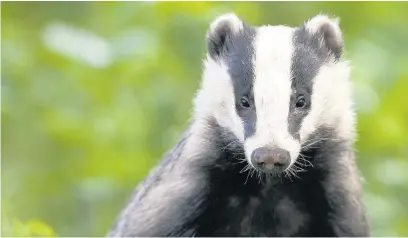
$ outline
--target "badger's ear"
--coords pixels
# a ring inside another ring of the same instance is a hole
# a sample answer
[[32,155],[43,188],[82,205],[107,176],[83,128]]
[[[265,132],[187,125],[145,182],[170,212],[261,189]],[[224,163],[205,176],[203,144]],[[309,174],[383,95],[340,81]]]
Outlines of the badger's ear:
[[215,60],[219,58],[224,52],[228,51],[228,44],[231,39],[233,35],[243,30],[243,22],[233,13],[227,13],[222,15],[221,15],[214,20],[212,22],[207,33],[207,49],[210,56]]
[[322,39],[325,45],[328,49],[338,60],[341,56],[343,51],[343,43],[344,45],[343,39],[342,32],[339,25],[339,18],[331,18],[326,15],[321,14],[312,18],[307,22],[305,24],[306,29],[313,34],[318,34]]

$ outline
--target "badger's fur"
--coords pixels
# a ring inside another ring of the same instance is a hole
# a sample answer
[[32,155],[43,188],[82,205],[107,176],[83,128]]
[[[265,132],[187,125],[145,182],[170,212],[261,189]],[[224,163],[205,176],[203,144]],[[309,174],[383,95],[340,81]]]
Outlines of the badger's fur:
[[[369,229],[366,219],[359,174],[355,162],[353,149],[355,118],[349,83],[349,66],[342,58],[343,45],[342,34],[337,20],[321,15],[316,16],[297,28],[282,26],[267,26],[255,27],[247,24],[231,13],[220,16],[211,23],[207,36],[208,52],[204,63],[203,80],[194,102],[194,112],[190,125],[178,143],[140,186],[108,235],[113,236],[343,236],[369,236]],[[281,163],[259,162],[256,158],[273,159],[278,157],[286,160]],[[255,153],[256,148],[265,148],[264,153]],[[284,151],[286,156],[280,157]]]

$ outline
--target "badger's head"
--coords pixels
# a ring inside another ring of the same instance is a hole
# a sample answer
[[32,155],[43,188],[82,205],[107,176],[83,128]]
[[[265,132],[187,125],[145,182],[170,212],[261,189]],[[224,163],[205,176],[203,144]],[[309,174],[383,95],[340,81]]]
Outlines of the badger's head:
[[243,146],[248,163],[260,171],[278,173],[290,168],[300,155],[304,146],[309,142],[310,136],[323,128],[332,128],[338,137],[349,139],[353,138],[354,116],[349,89],[349,69],[347,63],[341,59],[343,44],[342,35],[337,19],[332,19],[324,15],[315,16],[298,28],[283,26],[264,26],[256,27],[246,24],[232,13],[220,16],[211,23],[207,36],[207,58],[205,59],[202,85],[195,100],[195,116],[199,118],[214,117],[220,126],[232,132]]

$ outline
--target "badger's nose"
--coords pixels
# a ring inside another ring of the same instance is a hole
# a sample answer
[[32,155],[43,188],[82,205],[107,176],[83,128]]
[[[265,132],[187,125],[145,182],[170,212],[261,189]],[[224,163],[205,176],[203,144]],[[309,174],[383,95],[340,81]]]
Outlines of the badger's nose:
[[283,172],[290,164],[290,153],[283,149],[277,148],[261,147],[256,149],[252,152],[251,159],[252,165],[257,169],[267,172],[278,172],[276,173]]

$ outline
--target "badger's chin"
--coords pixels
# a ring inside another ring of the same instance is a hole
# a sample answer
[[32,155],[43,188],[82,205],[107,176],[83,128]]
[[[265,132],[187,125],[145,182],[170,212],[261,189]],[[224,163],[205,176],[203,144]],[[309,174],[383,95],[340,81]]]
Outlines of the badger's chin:
[[252,150],[246,150],[246,159],[250,167],[258,172],[266,174],[277,175],[290,172],[291,173],[295,172],[296,166],[296,157],[299,153],[295,151],[283,149],[282,147],[272,146],[259,146]]
[[291,180],[295,178],[299,178],[299,173],[307,171],[311,167],[313,167],[312,163],[308,159],[307,161],[306,156],[299,152],[295,160],[291,158],[289,163],[283,164],[279,163],[254,166],[251,160],[246,159],[248,164],[245,171],[250,170],[256,171],[259,175],[265,175],[268,177],[283,177],[287,178]]
[[256,167],[249,163],[249,166],[254,170],[262,174],[264,174],[276,176],[287,173],[290,171],[292,166],[288,165],[279,165],[281,164],[270,166],[272,165],[268,165],[260,167],[258,166]]

